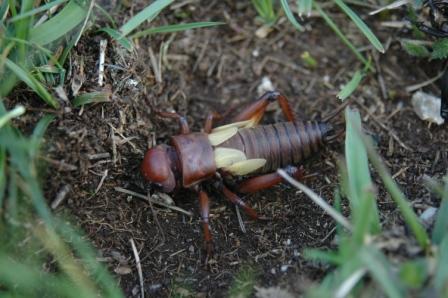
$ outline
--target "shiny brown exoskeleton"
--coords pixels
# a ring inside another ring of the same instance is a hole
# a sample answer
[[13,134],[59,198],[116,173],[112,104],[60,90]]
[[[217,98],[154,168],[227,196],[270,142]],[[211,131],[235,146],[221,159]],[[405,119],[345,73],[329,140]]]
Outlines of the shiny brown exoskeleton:
[[[333,130],[331,126],[324,122],[305,122],[297,121],[286,98],[278,92],[273,91],[267,93],[230,120],[229,124],[212,129],[214,118],[221,117],[215,113],[210,114],[206,120],[204,132],[196,133],[191,133],[185,118],[175,113],[157,112],[164,117],[176,118],[179,122],[181,127],[181,134],[171,137],[171,145],[159,145],[147,150],[141,168],[142,173],[146,180],[159,187],[165,192],[171,192],[179,188],[190,188],[198,193],[207,254],[210,255],[212,248],[212,238],[209,226],[209,199],[207,194],[200,185],[204,181],[214,179],[220,179],[223,193],[228,200],[241,207],[251,218],[258,218],[256,211],[250,207],[235,193],[250,193],[273,186],[281,182],[282,178],[275,172],[279,168],[285,168],[292,176],[299,177],[302,173],[297,166],[310,156],[318,152],[329,138]],[[288,122],[277,123],[269,125],[258,125],[269,103],[274,101],[278,102]],[[226,180],[228,176],[251,176],[238,186],[235,192],[231,191]]]

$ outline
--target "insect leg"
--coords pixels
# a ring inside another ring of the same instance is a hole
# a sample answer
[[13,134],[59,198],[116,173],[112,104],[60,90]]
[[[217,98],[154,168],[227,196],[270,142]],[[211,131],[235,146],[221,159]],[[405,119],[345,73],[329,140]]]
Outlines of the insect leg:
[[272,102],[277,101],[281,108],[285,116],[288,121],[296,121],[296,118],[290,105],[286,97],[280,93],[276,91],[269,91],[263,95],[256,101],[248,106],[231,120],[230,123],[248,120],[253,120],[255,126],[260,121],[265,112],[268,105]]
[[258,219],[259,217],[254,209],[250,207],[237,195],[231,191],[225,186],[223,186],[223,193],[228,200],[234,204],[239,206],[253,219]]
[[203,228],[204,240],[205,248],[207,255],[207,261],[210,256],[211,256],[213,248],[212,240],[212,236],[210,231],[209,220],[209,210],[210,212],[209,204],[209,200],[208,196],[206,192],[200,189],[199,194],[199,199],[201,218]]
[[[238,187],[238,192],[243,193],[252,193],[261,190],[270,188],[282,182],[283,178],[275,172],[268,174],[262,175],[247,179],[241,183]],[[298,180],[303,180],[304,175],[304,171],[303,167],[288,166],[285,170],[292,176]]]
[[216,112],[210,112],[207,117],[205,123],[204,128],[204,132],[206,133],[210,133],[213,127],[213,124],[214,120],[220,120],[224,117],[222,115]]
[[188,123],[185,117],[178,114],[179,113],[171,112],[167,112],[155,110],[154,112],[159,116],[164,118],[168,118],[175,119],[179,122],[181,134],[186,134],[190,133],[190,131]]

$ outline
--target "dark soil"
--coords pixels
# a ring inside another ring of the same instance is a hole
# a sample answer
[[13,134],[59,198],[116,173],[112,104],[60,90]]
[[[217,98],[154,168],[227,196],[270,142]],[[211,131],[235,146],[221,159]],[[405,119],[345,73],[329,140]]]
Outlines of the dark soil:
[[[244,198],[259,212],[268,217],[268,221],[252,221],[242,212],[246,233],[241,230],[235,209],[217,191],[211,191],[211,223],[215,246],[215,254],[209,265],[205,267],[197,196],[185,190],[173,197],[176,206],[193,213],[192,217],[144,201],[116,190],[118,186],[145,195],[149,192],[156,200],[158,195],[149,189],[140,176],[139,167],[145,151],[154,143],[166,143],[170,136],[179,132],[176,123],[158,118],[151,112],[151,104],[163,110],[174,110],[187,116],[192,129],[197,132],[202,128],[207,112],[213,110],[224,111],[229,106],[239,106],[258,97],[257,88],[264,76],[268,76],[276,88],[288,97],[299,117],[304,120],[321,118],[335,110],[341,104],[336,95],[342,86],[361,65],[352,53],[318,17],[311,17],[306,23],[309,30],[299,34],[286,20],[281,19],[266,39],[257,38],[254,33],[260,27],[249,1],[232,5],[238,1],[211,1],[206,5],[192,2],[174,10],[168,10],[155,21],[154,25],[211,20],[224,20],[228,24],[216,28],[193,30],[170,35],[157,35],[139,40],[135,53],[128,52],[109,40],[106,56],[106,82],[113,95],[110,102],[85,106],[82,110],[67,106],[58,113],[47,134],[45,159],[49,162],[45,190],[50,204],[67,185],[71,189],[55,212],[68,215],[85,230],[87,236],[101,252],[99,258],[115,273],[121,287],[127,296],[139,296],[139,280],[130,241],[135,240],[141,260],[146,293],[150,296],[165,296],[180,288],[199,295],[225,296],[236,272],[244,265],[253,265],[260,272],[258,286],[280,285],[300,294],[309,284],[323,276],[329,268],[303,259],[304,248],[331,248],[335,233],[335,223],[302,193],[285,184]],[[386,30],[375,17],[369,17],[369,23],[383,42],[389,46],[386,55],[377,55],[367,48],[368,53],[378,56],[376,66],[382,73],[369,74],[354,96],[352,106],[362,112],[364,128],[378,140],[378,149],[391,171],[418,213],[437,203],[423,186],[421,178],[424,174],[440,178],[448,167],[447,150],[448,135],[444,127],[430,126],[415,116],[405,87],[424,81],[438,73],[439,65],[419,67],[418,62],[404,53],[396,39],[410,34],[404,30]],[[101,90],[97,83],[98,71],[99,39],[104,38],[93,30],[85,35],[73,53],[67,90],[70,95],[73,81],[82,81],[80,93]],[[342,137],[315,158],[304,164],[307,174],[318,173],[317,177],[304,181],[309,187],[331,202],[338,181],[337,160],[344,152]],[[392,227],[401,223],[396,207],[380,187],[379,200],[383,225]],[[337,10],[331,14],[357,45],[369,45],[354,26]],[[158,83],[150,58],[150,48],[158,60],[161,49],[166,49],[162,62],[162,81]],[[307,68],[301,56],[307,50],[319,63],[315,69]],[[267,122],[284,121],[276,105],[266,117]],[[36,100],[32,114],[35,119],[41,117],[46,107]],[[115,8],[111,14],[128,18],[129,13],[122,8]],[[341,130],[344,126],[342,114],[331,121]],[[424,90],[438,94],[437,86],[431,85]],[[143,3],[133,8],[134,13],[143,7]],[[384,89],[380,87],[379,79],[384,80]],[[396,140],[401,140],[408,150]]]

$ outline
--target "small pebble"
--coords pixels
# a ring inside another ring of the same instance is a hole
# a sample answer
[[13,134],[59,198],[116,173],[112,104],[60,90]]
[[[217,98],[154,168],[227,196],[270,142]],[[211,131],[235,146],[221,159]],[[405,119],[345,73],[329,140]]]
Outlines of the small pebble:
[[437,213],[438,208],[433,207],[429,207],[420,215],[420,219],[422,220],[425,225],[429,226],[434,222],[436,213]]

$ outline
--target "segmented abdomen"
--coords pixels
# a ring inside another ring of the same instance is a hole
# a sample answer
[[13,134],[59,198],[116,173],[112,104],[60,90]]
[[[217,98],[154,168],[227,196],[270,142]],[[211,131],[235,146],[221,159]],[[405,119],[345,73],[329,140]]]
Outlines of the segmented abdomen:
[[284,122],[268,125],[263,125],[250,128],[239,129],[237,134],[226,141],[219,145],[219,147],[233,148],[242,151],[246,154],[247,159],[257,159],[261,158],[266,159],[266,164],[256,173],[265,173],[272,172],[288,165],[296,165],[313,154],[319,151],[323,144],[323,139],[331,128],[328,124],[316,122]]

